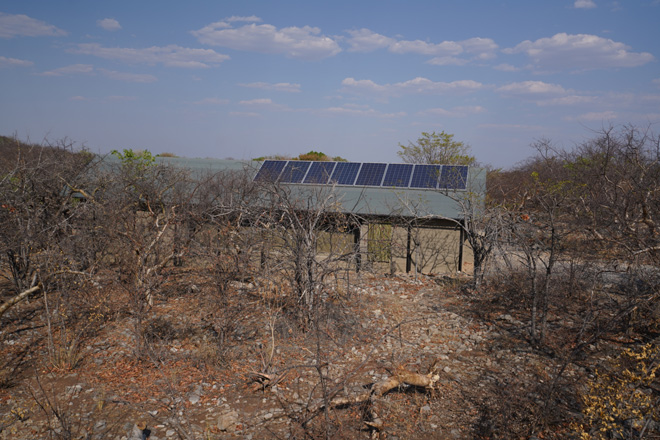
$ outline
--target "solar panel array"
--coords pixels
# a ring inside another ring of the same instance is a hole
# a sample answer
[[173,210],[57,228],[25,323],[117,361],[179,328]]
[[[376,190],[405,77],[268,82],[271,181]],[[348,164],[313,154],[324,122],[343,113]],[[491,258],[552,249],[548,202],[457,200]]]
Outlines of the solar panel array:
[[255,177],[253,181],[264,182],[273,182],[315,184],[332,184],[354,186],[387,187],[419,189],[434,189],[463,190],[467,189],[468,167],[456,165],[400,164],[344,162],[290,161],[282,160],[265,160]]
[[353,185],[361,164],[357,163],[340,162],[336,164],[335,169],[331,177],[331,182],[335,182],[340,185]]

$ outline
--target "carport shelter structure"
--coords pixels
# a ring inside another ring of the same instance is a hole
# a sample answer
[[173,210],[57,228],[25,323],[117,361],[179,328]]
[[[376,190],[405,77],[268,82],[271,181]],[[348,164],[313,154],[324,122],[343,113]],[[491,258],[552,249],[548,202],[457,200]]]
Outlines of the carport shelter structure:
[[[320,200],[319,193],[330,195],[335,202],[331,208],[334,213],[346,214],[351,220],[352,226],[346,230],[332,232],[351,237],[357,271],[365,265],[384,265],[392,272],[398,271],[436,273],[472,272],[472,251],[466,243],[463,227],[466,215],[473,215],[483,208],[486,188],[486,171],[481,168],[451,165],[402,164],[284,160],[249,161],[168,157],[156,157],[156,163],[190,170],[192,177],[202,178],[211,174],[227,172],[248,174],[248,180],[257,185],[278,185],[287,192],[290,198],[308,199],[300,206],[311,206],[309,200],[313,198]],[[106,160],[115,163],[115,158],[108,156]]]

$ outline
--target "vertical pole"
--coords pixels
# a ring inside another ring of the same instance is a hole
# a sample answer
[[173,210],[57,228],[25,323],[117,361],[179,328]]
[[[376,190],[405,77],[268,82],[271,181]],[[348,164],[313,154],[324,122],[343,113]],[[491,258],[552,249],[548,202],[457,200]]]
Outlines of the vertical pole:
[[463,272],[464,249],[464,245],[465,235],[463,225],[463,221],[460,221],[462,222],[458,225],[459,231],[459,245],[458,268],[458,272]]
[[361,254],[360,250],[361,230],[360,223],[354,225],[353,230],[354,252],[355,256],[356,272],[359,272],[361,269]]
[[406,261],[406,273],[410,273],[412,264],[411,245],[411,240],[412,228],[410,224],[408,224],[407,227],[407,240]]

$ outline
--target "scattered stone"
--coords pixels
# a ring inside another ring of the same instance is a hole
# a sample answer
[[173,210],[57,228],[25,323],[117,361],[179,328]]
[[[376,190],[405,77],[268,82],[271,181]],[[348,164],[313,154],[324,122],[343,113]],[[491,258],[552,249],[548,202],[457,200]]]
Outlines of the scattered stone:
[[148,437],[150,440],[155,440],[153,436],[150,436],[151,432],[144,422],[138,422],[132,426],[131,430],[127,433],[127,440],[143,440]]
[[82,388],[83,388],[81,384],[77,384],[77,385],[65,387],[65,394],[70,397],[71,397],[75,396],[81,392]]
[[238,412],[234,411],[222,414],[218,417],[217,428],[221,431],[234,431],[238,422]]

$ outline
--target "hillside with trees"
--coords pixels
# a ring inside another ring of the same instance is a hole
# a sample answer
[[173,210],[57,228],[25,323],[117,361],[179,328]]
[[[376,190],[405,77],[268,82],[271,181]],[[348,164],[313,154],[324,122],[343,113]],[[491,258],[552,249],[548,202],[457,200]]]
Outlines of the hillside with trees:
[[[396,273],[367,263],[356,273],[350,214],[340,212],[332,191],[319,187],[300,196],[278,182],[253,182],[248,173],[233,171],[199,174],[158,161],[149,151],[115,150],[111,160],[75,149],[65,141],[52,145],[34,145],[0,136],[0,439],[97,439],[348,438],[619,439],[660,438],[660,138],[648,128],[626,126],[603,129],[573,149],[560,149],[549,140],[536,141],[532,156],[509,170],[489,170],[486,200],[462,199],[464,236],[476,256],[474,274]],[[475,164],[468,147],[446,133],[432,132],[400,148],[401,160],[410,163]],[[321,160],[326,154],[310,151],[299,160]]]

